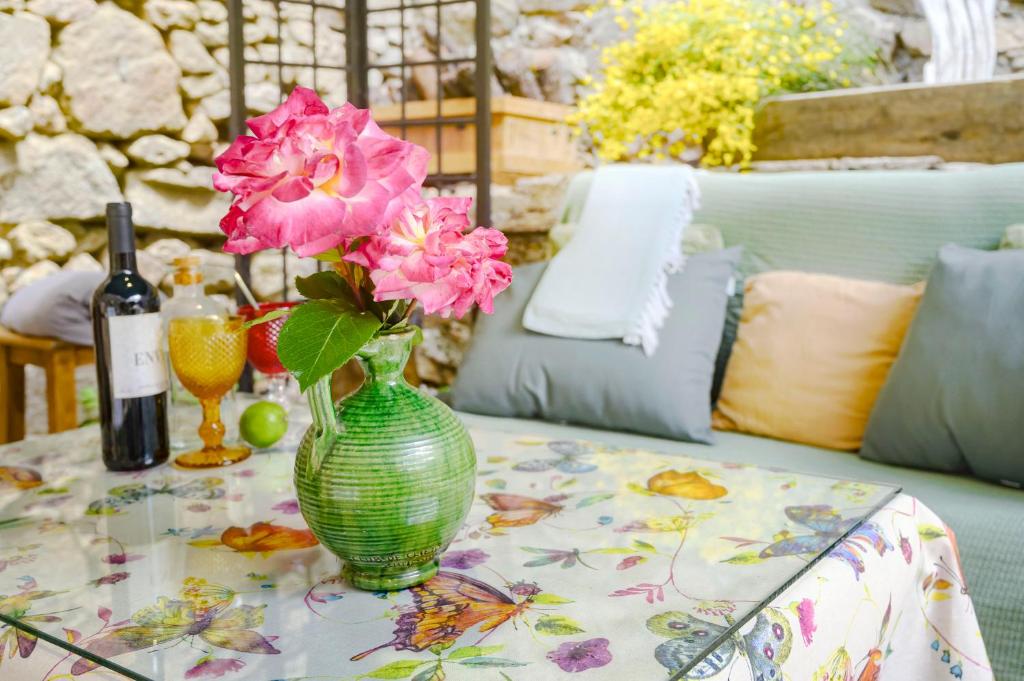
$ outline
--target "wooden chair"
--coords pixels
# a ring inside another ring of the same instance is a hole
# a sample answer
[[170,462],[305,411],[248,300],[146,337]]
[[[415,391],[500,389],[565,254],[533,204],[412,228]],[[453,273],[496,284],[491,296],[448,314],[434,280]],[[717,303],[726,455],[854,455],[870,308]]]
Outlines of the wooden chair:
[[0,326],[0,444],[25,438],[25,376],[24,367],[29,364],[42,367],[46,373],[46,382],[49,432],[59,432],[77,427],[77,413],[75,371],[77,366],[95,363],[94,348],[74,345],[54,338],[23,336]]

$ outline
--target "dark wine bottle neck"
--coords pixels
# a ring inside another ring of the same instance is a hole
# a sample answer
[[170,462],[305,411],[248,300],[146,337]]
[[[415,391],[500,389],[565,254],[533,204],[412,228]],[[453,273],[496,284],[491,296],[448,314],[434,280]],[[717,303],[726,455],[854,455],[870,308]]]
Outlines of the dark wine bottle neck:
[[137,261],[136,254],[133,250],[132,252],[110,252],[110,267],[112,272],[129,270],[133,271],[137,271]]
[[111,271],[136,270],[135,239],[131,207],[129,203],[119,202],[121,203],[107,203],[106,212]]

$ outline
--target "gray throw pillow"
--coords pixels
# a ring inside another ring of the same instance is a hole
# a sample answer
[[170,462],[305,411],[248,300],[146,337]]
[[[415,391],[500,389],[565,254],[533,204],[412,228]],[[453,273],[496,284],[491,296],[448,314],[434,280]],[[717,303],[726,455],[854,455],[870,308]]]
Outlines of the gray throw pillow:
[[735,343],[742,313],[744,299],[743,295],[744,283],[741,272],[737,271],[732,292],[728,299],[722,338],[716,360],[712,389],[712,405],[716,405],[720,395],[732,349]]
[[3,307],[0,317],[0,324],[18,333],[35,336],[54,337],[76,345],[93,346],[93,338],[90,308],[93,293],[107,275],[102,272],[64,271],[59,272],[17,290]]
[[615,340],[576,340],[537,334],[525,330],[521,322],[528,301],[547,264],[543,263],[516,269],[511,287],[496,304],[494,316],[479,315],[472,344],[465,357],[448,400],[455,409],[484,414],[563,421],[704,443],[712,442],[710,397],[715,363],[724,325],[728,284],[742,255],[740,247],[690,256],[683,271],[669,278],[669,293],[673,303],[671,314],[661,330],[656,354],[647,358],[640,349]]
[[1024,251],[985,252],[948,244],[942,248],[900,353],[875,404],[866,431],[861,456],[873,460],[949,472],[973,472],[976,476],[1016,486],[1024,485],[1024,275]]

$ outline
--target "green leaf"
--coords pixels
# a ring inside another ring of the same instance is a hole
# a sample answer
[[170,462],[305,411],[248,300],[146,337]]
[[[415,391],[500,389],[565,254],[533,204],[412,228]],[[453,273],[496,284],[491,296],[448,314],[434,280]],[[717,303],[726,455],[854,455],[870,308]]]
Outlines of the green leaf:
[[760,551],[755,550],[753,551],[743,552],[721,562],[733,564],[746,565],[750,565],[760,563],[765,559],[760,557]]
[[658,552],[655,546],[647,542],[640,540],[633,540],[633,546],[642,551],[651,552]]
[[333,263],[342,261],[342,254],[340,246],[339,247],[333,248],[321,253],[312,256],[313,259],[323,262]]
[[593,495],[584,498],[579,501],[576,506],[577,509],[586,507],[614,497],[615,493],[601,493]]
[[942,537],[946,537],[946,532],[941,528],[935,525],[927,524],[922,524],[918,526],[918,532],[921,538],[927,541],[933,540]]
[[454,645],[455,641],[454,639],[443,641],[433,645],[428,648],[430,652],[436,655],[440,655],[446,650]]
[[36,491],[36,494],[41,496],[48,495],[64,494],[68,493],[69,489],[68,487],[46,487]]
[[320,379],[331,374],[346,363],[380,328],[382,322],[370,313],[358,311],[355,307],[340,300],[310,300],[295,308],[283,327],[278,340],[278,353],[282,363],[297,379],[303,392]]
[[553,605],[564,604],[573,602],[573,600],[552,594],[545,593],[541,593],[532,597],[532,601],[538,604]]
[[447,658],[450,661],[454,661],[467,658],[474,657],[486,656],[499,651],[504,647],[503,645],[483,647],[470,645],[453,651]]
[[[0,520],[0,530],[14,528],[28,523],[34,519],[30,516],[23,516],[19,517],[14,517]],[[113,514],[113,511],[108,512]]]
[[440,666],[435,666],[429,668],[423,669],[414,676],[411,681],[445,681],[445,673]]
[[568,617],[561,615],[544,615],[535,624],[535,630],[543,634],[558,636],[563,636],[581,633],[585,631],[576,621]]
[[458,661],[457,664],[473,667],[486,667],[493,668],[506,667],[504,668],[526,666],[526,663],[519,662],[503,658],[489,657],[476,657]]
[[424,664],[428,664],[433,662],[433,660],[404,660],[390,663],[383,666],[377,669],[362,675],[358,678],[387,679],[403,679],[409,677],[416,669]]
[[289,315],[292,311],[286,308],[284,309],[278,308],[280,309],[274,309],[259,317],[248,321],[244,325],[245,329],[249,329],[257,325],[261,324]]
[[654,493],[643,487],[635,483],[628,483],[627,487],[630,491],[647,496],[654,496]]
[[352,293],[348,284],[340,274],[334,271],[329,271],[318,272],[305,277],[296,277],[295,282],[296,288],[300,294],[309,299],[336,299],[351,300]]
[[617,555],[620,554],[631,554],[635,553],[634,549],[626,547],[609,547],[605,548],[587,550],[586,553],[609,554]]

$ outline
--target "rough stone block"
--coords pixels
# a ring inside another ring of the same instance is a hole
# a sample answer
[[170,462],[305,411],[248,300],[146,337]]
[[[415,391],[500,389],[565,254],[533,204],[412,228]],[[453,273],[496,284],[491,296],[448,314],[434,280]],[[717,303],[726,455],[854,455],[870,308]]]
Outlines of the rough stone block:
[[38,85],[50,51],[50,28],[48,23],[40,17],[27,13],[20,12],[13,14],[0,14],[0,97],[0,106],[16,106],[25,104]]
[[[86,219],[101,218],[105,213],[105,203],[121,200],[121,193],[116,179],[94,143],[81,135],[69,133],[51,137],[30,133],[27,138],[14,145],[14,166],[8,166],[6,176],[3,171],[5,164],[0,159],[0,179],[3,183],[3,189],[0,193],[0,223],[16,223],[37,219]],[[10,149],[4,150],[0,144],[0,158],[10,155]]]
[[69,105],[69,112],[82,131],[102,137],[128,139],[142,132],[180,131],[186,122],[178,89],[180,70],[166,50],[160,33],[141,19],[113,5],[103,5],[87,19],[71,23],[60,34],[54,58],[63,70],[63,90]]

